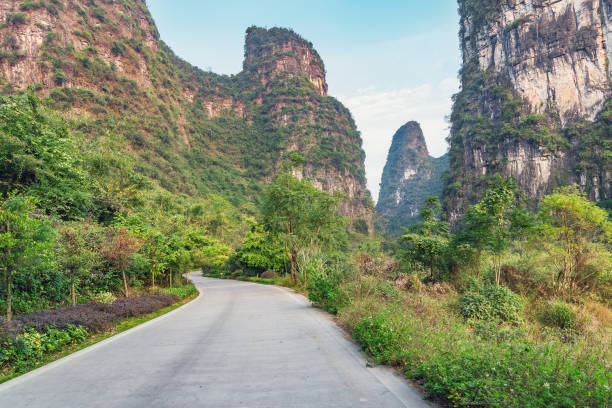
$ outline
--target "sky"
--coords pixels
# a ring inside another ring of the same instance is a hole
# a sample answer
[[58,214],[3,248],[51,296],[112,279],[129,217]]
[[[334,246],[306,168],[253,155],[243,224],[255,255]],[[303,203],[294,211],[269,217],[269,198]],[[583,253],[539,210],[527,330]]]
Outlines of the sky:
[[447,152],[448,116],[451,110],[451,97],[459,88],[457,76],[460,65],[457,6],[456,0],[257,0],[146,0],[164,41],[183,59],[200,68],[222,74],[235,74],[241,71],[245,30],[252,25],[267,27],[279,26],[291,28],[312,43],[325,63],[330,94],[349,108],[362,135],[368,185],[374,199],[378,198],[379,184],[394,132],[408,121],[415,120],[421,123],[431,156],[439,157]]

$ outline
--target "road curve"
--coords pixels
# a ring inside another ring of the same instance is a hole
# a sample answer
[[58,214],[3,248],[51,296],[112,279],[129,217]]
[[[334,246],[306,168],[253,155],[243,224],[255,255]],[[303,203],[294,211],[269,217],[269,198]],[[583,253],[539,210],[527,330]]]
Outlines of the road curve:
[[374,408],[429,407],[413,388],[386,368],[368,368],[357,346],[345,336],[327,315],[311,307],[306,299],[285,289],[242,282],[208,279],[192,273],[190,277],[201,293],[197,299],[172,312],[0,386],[0,407],[20,408],[113,407],[171,408],[298,407],[369,407]]

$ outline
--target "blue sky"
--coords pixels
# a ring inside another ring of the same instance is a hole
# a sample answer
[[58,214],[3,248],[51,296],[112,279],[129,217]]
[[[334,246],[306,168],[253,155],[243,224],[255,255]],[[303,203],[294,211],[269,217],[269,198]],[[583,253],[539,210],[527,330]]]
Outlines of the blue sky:
[[450,113],[452,94],[458,90],[457,73],[461,62],[457,36],[458,22],[456,0],[291,0],[249,0],[146,0],[165,42],[182,58],[203,69],[224,74],[238,73],[242,67],[244,32],[251,24],[266,27],[280,26],[291,28],[313,43],[325,62],[330,95],[336,97],[351,110],[364,140],[368,186],[377,200],[380,179],[393,134],[401,125],[410,120],[421,121],[431,155],[439,156],[448,150],[445,140],[449,126],[445,119]]

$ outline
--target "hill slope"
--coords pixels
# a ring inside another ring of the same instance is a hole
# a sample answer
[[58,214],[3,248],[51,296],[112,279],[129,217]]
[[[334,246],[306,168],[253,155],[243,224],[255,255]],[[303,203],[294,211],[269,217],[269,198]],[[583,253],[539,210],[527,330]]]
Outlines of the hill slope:
[[290,30],[275,28],[269,30],[253,27],[247,30],[244,71],[231,77],[202,71],[181,60],[162,41],[144,1],[82,0],[11,1],[0,0],[0,42],[0,83],[4,95],[27,89],[45,97],[48,105],[74,119],[73,127],[83,138],[83,149],[106,149],[129,158],[134,167],[129,171],[140,174],[173,194],[202,195],[213,193],[221,195],[235,204],[248,207],[257,202],[261,190],[294,152],[304,156],[304,163],[297,175],[311,178],[318,187],[328,191],[341,190],[349,197],[342,207],[343,214],[371,223],[371,199],[365,187],[364,158],[360,137],[349,111],[336,100],[328,96],[323,62],[311,44]]

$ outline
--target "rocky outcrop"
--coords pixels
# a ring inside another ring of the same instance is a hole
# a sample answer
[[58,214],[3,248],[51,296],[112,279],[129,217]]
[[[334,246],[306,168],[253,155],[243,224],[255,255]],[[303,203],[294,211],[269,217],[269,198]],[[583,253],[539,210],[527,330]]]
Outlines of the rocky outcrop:
[[247,30],[245,50],[244,70],[256,75],[264,85],[279,75],[284,74],[290,76],[303,75],[313,84],[322,96],[327,95],[328,86],[326,82],[324,63],[319,55],[310,43],[291,30],[280,28],[267,29],[256,27],[251,27]]
[[533,203],[557,186],[577,182],[592,199],[603,199],[612,197],[608,176],[612,164],[608,154],[611,144],[607,123],[608,101],[612,95],[609,58],[612,53],[612,3],[608,0],[501,0],[484,3],[474,0],[458,0],[461,19],[460,38],[463,52],[462,89],[456,97],[451,117],[450,154],[451,168],[445,189],[445,206],[452,221],[456,221],[469,204],[480,198],[490,176],[495,173],[515,178],[520,188],[527,192]]
[[434,158],[429,155],[422,130],[418,122],[408,122],[395,133],[383,173],[378,202],[376,207],[377,211],[386,221],[386,229],[394,235],[401,233],[402,227],[406,227],[419,220],[419,212],[428,196],[440,196],[442,192],[442,183],[441,176],[448,168],[448,156],[444,155],[440,158]]

